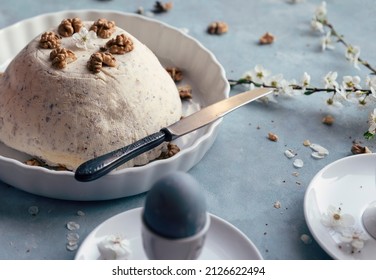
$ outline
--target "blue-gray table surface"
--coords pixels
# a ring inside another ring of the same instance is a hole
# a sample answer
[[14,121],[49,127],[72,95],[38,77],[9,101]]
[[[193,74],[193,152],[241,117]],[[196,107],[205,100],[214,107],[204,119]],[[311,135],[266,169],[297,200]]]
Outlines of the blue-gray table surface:
[[[354,140],[376,152],[376,142],[363,139],[363,132],[368,129],[367,117],[373,106],[362,108],[354,104],[332,109],[325,104],[328,94],[317,93],[310,96],[299,96],[291,98],[278,98],[278,102],[250,104],[225,117],[215,143],[206,155],[189,173],[197,179],[203,187],[210,212],[228,221],[237,227],[251,239],[265,259],[331,259],[314,239],[310,245],[300,239],[303,234],[311,235],[304,217],[303,205],[306,188],[316,173],[326,165],[338,159],[351,155],[350,150]],[[322,1],[308,0],[295,4],[285,0],[246,1],[242,0],[224,1],[192,1],[174,0],[172,10],[166,13],[154,15],[154,18],[180,28],[186,28],[191,36],[197,39],[214,54],[225,69],[228,79],[236,79],[259,63],[275,74],[281,73],[288,79],[299,79],[305,71],[311,75],[313,84],[323,86],[322,79],[328,71],[337,71],[339,77],[346,75],[358,75],[363,78],[370,72],[363,68],[357,70],[344,59],[344,48],[337,43],[335,50],[322,52],[320,37],[310,29],[310,22],[315,9]],[[0,182],[0,259],[73,259],[76,251],[66,250],[66,223],[73,220],[79,223],[80,244],[97,225],[116,214],[137,207],[143,206],[145,194],[108,201],[94,202],[76,202],[51,199],[29,194]],[[361,47],[361,56],[372,63],[376,61],[376,17],[376,6],[374,0],[364,0],[356,2],[349,0],[327,0],[329,19],[348,41]],[[103,9],[134,13],[141,6],[146,11],[151,10],[155,1],[126,1],[64,0],[47,1],[13,0],[0,3],[0,29],[22,20],[43,13],[74,9]],[[326,158],[319,160],[312,159],[310,150],[302,145],[306,138],[325,147],[331,152]],[[226,21],[230,27],[228,33],[221,36],[211,36],[206,33],[206,28],[211,21]],[[306,164],[298,171],[284,155],[285,149],[293,149]],[[258,39],[266,32],[274,33],[276,40],[272,45],[258,46]],[[332,126],[324,125],[320,120],[327,114],[333,115],[336,119]],[[276,143],[267,139],[268,132],[273,132],[280,137]],[[34,205],[39,207],[39,213],[33,217],[27,210]],[[231,91],[231,95],[245,89],[239,86]],[[85,216],[77,216],[77,211],[83,211]],[[280,202],[281,208],[274,207],[276,201]]]

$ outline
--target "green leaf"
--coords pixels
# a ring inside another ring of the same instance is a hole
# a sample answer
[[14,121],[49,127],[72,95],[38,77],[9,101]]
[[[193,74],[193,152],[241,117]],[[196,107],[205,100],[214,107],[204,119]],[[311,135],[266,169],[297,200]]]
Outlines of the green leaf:
[[242,78],[238,80],[237,83],[240,84],[245,84],[243,83],[249,84],[250,82],[251,81],[245,78]]
[[368,131],[366,131],[363,136],[368,140],[370,140],[374,138],[375,136],[375,134],[371,133]]

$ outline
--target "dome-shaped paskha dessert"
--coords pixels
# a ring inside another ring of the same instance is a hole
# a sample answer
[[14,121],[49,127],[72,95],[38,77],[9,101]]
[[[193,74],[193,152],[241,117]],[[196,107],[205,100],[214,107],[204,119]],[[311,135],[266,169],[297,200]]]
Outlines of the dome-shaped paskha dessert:
[[[147,47],[126,31],[115,26],[114,22],[103,19],[94,22],[82,21],[77,18],[63,20],[59,26],[40,35],[33,40],[14,58],[0,78],[0,140],[10,147],[38,158],[50,165],[60,165],[72,170],[85,161],[131,143],[179,120],[182,114],[180,97],[174,82],[153,53]],[[142,155],[129,162],[126,166],[142,165],[160,156],[162,146]]]

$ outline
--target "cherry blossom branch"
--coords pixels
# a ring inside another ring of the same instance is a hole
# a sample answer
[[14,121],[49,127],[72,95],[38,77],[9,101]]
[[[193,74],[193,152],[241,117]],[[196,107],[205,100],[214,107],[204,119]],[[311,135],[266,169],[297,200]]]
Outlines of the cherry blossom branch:
[[[318,92],[337,93],[339,89],[337,88],[328,88],[308,87],[304,87],[300,85],[296,84],[290,84],[289,86],[294,90],[299,90],[303,91],[305,95],[310,95],[314,93]],[[279,90],[282,88],[262,83],[257,83],[253,81],[246,78],[242,78],[237,80],[232,79],[228,79],[228,81],[231,87],[236,87],[234,86],[245,84],[249,85],[252,84],[256,87],[273,88],[277,90]],[[357,92],[367,96],[372,94],[372,91],[369,89],[364,89],[354,87],[350,88],[344,89],[344,92],[348,93]]]
[[344,36],[339,34],[334,27],[328,20],[327,15],[326,3],[324,0],[321,5],[317,7],[313,17],[311,23],[312,28],[321,32],[321,33],[325,33],[324,26],[330,30],[326,34],[322,39],[322,50],[328,49],[332,49],[335,47],[331,43],[331,36],[336,37],[337,41],[342,44],[346,47],[346,59],[353,63],[354,67],[358,68],[358,62],[370,70],[374,76],[376,73],[376,69],[372,66],[366,61],[360,58],[360,48],[356,46],[350,44],[344,40]]
[[[330,33],[331,35],[336,37],[338,42],[342,43],[346,48],[348,52],[352,52],[354,47],[345,41],[343,36],[338,34],[333,25],[326,20],[325,19],[322,23],[322,24],[330,29]],[[371,64],[364,60],[359,57],[357,57],[357,61],[359,62],[367,68],[374,74],[376,74],[376,69],[370,65]]]
[[[285,80],[282,74],[271,76],[271,72],[265,69],[260,65],[256,65],[253,70],[246,72],[242,78],[238,79],[228,79],[230,86],[233,87],[240,85],[246,85],[251,88],[258,87],[270,88],[274,89],[273,95],[269,95],[265,99],[273,98],[274,95],[285,95],[292,96],[298,93],[302,93],[306,95],[310,95],[317,92],[323,92],[330,93],[333,95],[326,101],[328,105],[340,105],[342,102],[347,101],[357,102],[361,105],[366,105],[368,96],[376,98],[376,76],[367,76],[365,80],[366,88],[362,88],[360,84],[361,80],[359,76],[344,76],[340,85],[336,80],[338,75],[337,72],[331,71],[325,75],[323,79],[324,83],[324,87],[315,87],[310,84],[311,76],[305,72],[302,77],[300,83],[294,80],[290,81]],[[365,139],[370,139],[376,136],[376,107],[369,117],[369,128],[364,134]]]
[[[328,22],[327,15],[326,2],[324,1],[316,9],[313,17],[311,21],[311,27],[315,30],[325,33],[321,41],[322,50],[333,49],[332,41],[332,37],[335,37],[337,41],[346,47],[345,58],[352,63],[354,67],[359,69],[358,62],[369,69],[371,73],[365,77],[365,87],[360,85],[361,79],[359,76],[343,76],[341,84],[336,81],[338,75],[336,71],[331,71],[324,76],[324,87],[315,87],[310,84],[311,77],[305,72],[302,77],[300,83],[294,80],[290,81],[285,80],[281,74],[270,76],[270,71],[266,70],[260,65],[256,65],[254,69],[245,73],[243,77],[237,80],[231,79],[227,80],[232,88],[238,85],[248,85],[251,89],[255,87],[274,88],[273,94],[265,97],[265,99],[274,98],[273,95],[286,95],[291,96],[297,93],[302,93],[306,95],[310,95],[317,92],[324,92],[333,94],[327,101],[327,105],[341,105],[345,101],[356,102],[361,105],[366,105],[368,102],[367,98],[370,96],[376,99],[376,69],[366,61],[360,58],[360,48],[352,45],[345,41],[343,36],[338,33],[332,24]],[[364,138],[369,139],[376,137],[376,107],[369,115],[368,122],[369,126],[368,130],[364,133]]]

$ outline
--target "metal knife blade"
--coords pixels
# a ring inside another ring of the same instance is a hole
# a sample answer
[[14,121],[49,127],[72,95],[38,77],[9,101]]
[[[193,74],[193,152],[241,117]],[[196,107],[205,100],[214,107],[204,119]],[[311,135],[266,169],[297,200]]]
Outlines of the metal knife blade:
[[135,157],[158,146],[166,141],[171,141],[186,134],[205,126],[211,123],[238,108],[248,103],[272,92],[274,89],[266,88],[258,88],[253,90],[244,92],[220,101],[204,108],[198,111],[159,131],[139,140],[134,143],[119,149],[95,158],[85,162],[78,167],[75,172],[75,178],[79,181],[85,182],[97,179],[105,175],[114,169]]

